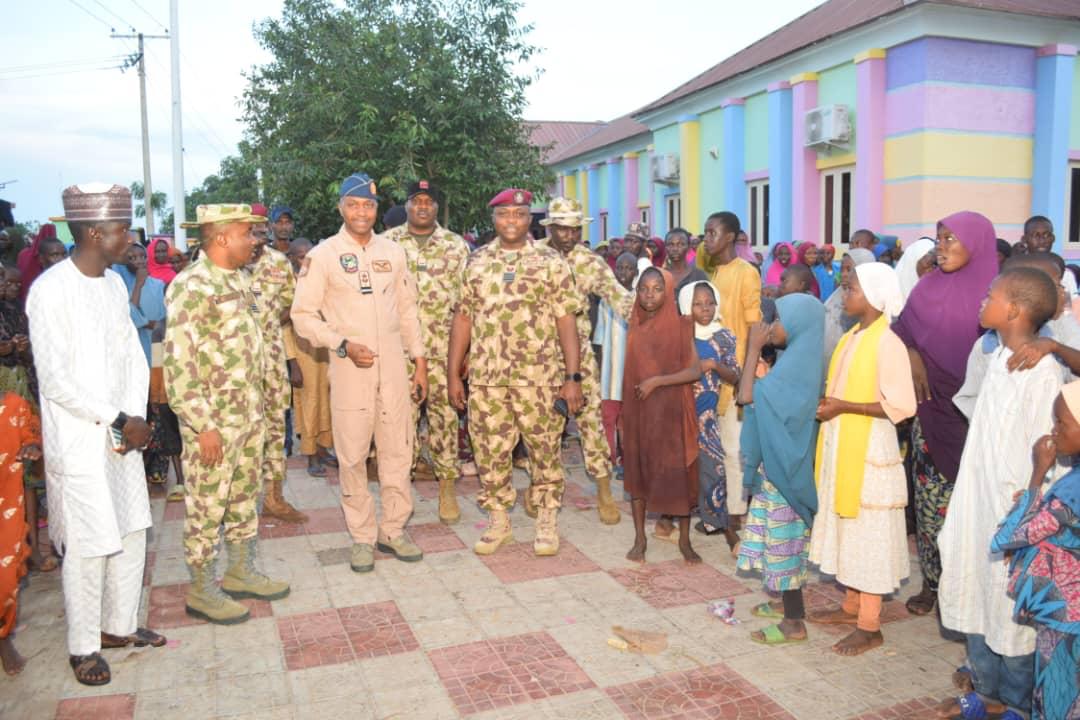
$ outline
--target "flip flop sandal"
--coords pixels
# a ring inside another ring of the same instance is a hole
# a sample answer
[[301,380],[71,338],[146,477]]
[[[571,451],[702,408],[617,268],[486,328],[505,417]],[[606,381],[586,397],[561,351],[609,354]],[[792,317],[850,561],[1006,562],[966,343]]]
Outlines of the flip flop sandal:
[[313,467],[308,465],[307,470],[307,475],[314,477],[326,477],[328,473],[327,468],[320,466]]
[[[111,681],[111,672],[108,664],[99,652],[95,652],[88,655],[80,656],[69,656],[69,662],[74,672],[75,679],[80,683],[89,686],[101,686],[107,684]],[[100,676],[95,679],[95,675]]]
[[974,676],[973,672],[968,666],[959,666],[954,672],[952,676],[952,681],[955,687],[966,692],[973,691]]
[[957,698],[957,702],[961,711],[960,717],[964,720],[986,720],[987,716],[987,710],[985,704],[976,692],[970,692]]
[[785,635],[778,625],[774,624],[766,627],[761,630],[763,637],[761,640],[752,633],[751,638],[755,643],[771,646],[777,646],[803,643],[807,642],[808,637],[796,638],[790,638]]
[[765,602],[756,606],[751,610],[751,614],[755,617],[766,619],[782,620],[784,617],[783,612],[774,609],[769,602]]
[[905,604],[905,607],[910,614],[917,616],[923,616],[928,615],[933,612],[937,604],[937,598],[935,593],[932,599],[928,601],[922,592],[910,598]]
[[709,531],[704,521],[698,521],[694,526],[695,531],[708,536],[712,536],[725,533],[724,528],[715,527]]
[[122,648],[132,644],[136,647],[163,647],[167,641],[165,637],[160,634],[145,628],[138,628],[133,634],[125,637],[117,636],[113,636],[106,633],[101,633],[101,642],[102,648],[107,649]]
[[657,539],[666,542],[677,544],[680,538],[680,532],[678,527],[674,527],[670,533],[666,534],[660,533],[654,525],[652,536]]
[[184,500],[185,496],[185,492],[183,486],[176,486],[168,493],[166,500],[168,502],[179,502]]

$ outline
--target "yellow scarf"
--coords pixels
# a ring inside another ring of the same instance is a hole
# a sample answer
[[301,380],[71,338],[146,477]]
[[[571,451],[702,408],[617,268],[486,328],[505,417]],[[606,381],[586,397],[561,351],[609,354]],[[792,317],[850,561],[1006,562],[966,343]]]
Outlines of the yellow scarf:
[[[855,518],[859,511],[867,450],[873,417],[845,413],[838,416],[839,430],[837,437],[836,457],[835,510],[840,517]],[[842,400],[857,403],[876,403],[878,395],[878,360],[880,337],[888,326],[888,318],[884,314],[863,333],[848,370]],[[826,388],[833,387],[840,359],[846,347],[860,327],[857,324],[841,338],[830,362]],[[817,480],[820,487],[824,433],[818,434],[816,456]]]

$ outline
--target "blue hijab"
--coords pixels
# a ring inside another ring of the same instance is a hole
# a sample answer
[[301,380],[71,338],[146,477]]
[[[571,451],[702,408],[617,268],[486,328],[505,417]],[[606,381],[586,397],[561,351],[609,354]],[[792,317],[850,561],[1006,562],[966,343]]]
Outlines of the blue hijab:
[[[165,285],[162,281],[148,276],[140,293],[140,303],[137,308],[129,302],[129,313],[138,333],[139,339],[149,367],[151,361],[152,330],[145,327],[149,322],[159,323],[165,320],[166,312],[164,297],[165,293]],[[130,296],[135,284],[135,275],[123,264],[116,264],[111,267],[123,280]]]
[[824,305],[811,295],[800,293],[779,298],[775,303],[779,319],[787,334],[787,347],[769,374],[754,382],[753,403],[746,407],[741,436],[741,450],[744,457],[744,485],[755,493],[762,483],[759,469],[763,464],[766,477],[780,492],[792,508],[810,526],[817,509],[817,494],[814,476],[815,449],[817,430],[816,411],[824,383]]

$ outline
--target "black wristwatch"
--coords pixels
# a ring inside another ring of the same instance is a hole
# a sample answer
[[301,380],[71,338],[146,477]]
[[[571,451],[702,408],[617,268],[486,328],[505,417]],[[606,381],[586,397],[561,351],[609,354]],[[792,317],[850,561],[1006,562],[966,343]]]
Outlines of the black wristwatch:
[[347,339],[343,339],[341,343],[336,350],[336,354],[343,359],[348,357],[347,349]]
[[111,427],[118,432],[122,432],[129,418],[124,412],[120,412],[116,418],[111,424]]
[[579,371],[574,373],[566,373],[564,377],[565,381],[572,381],[581,384],[583,377]]

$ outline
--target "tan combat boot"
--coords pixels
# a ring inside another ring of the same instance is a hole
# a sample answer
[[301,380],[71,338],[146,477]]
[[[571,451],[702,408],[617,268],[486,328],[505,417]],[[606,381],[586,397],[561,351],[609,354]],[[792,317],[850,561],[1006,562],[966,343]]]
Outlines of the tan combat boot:
[[186,596],[185,610],[188,615],[213,623],[226,625],[241,623],[249,619],[250,613],[246,607],[225,595],[215,582],[212,562],[204,566],[198,567],[188,566],[192,581]]
[[557,526],[557,516],[558,510],[554,508],[539,508],[535,527],[534,554],[539,557],[552,556],[556,555],[559,549],[559,540]]
[[532,489],[531,486],[523,492],[524,506],[525,514],[529,517],[534,519],[537,518],[537,509],[535,504],[532,499]]
[[481,538],[474,544],[474,552],[479,555],[490,555],[497,551],[502,545],[513,542],[513,538],[509,515],[507,509],[500,508],[489,511],[489,523]]
[[258,571],[255,565],[256,549],[256,542],[254,538],[240,543],[226,543],[228,551],[228,568],[222,582],[222,590],[231,597],[239,599],[250,598],[269,600],[279,600],[289,595],[290,587],[288,583],[273,580]]
[[596,478],[597,494],[597,509],[600,521],[604,524],[609,525],[619,524],[621,516],[619,511],[612,496],[610,482],[610,476]]
[[439,518],[442,523],[448,525],[457,523],[460,518],[460,510],[456,496],[454,479],[449,479],[439,480],[439,504],[438,508]]
[[271,517],[287,523],[301,524],[308,522],[308,516],[295,508],[284,498],[282,489],[283,481],[278,479],[271,482],[265,494],[262,513],[263,517]]

